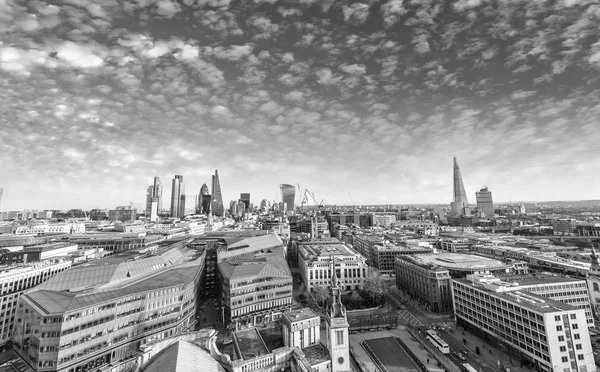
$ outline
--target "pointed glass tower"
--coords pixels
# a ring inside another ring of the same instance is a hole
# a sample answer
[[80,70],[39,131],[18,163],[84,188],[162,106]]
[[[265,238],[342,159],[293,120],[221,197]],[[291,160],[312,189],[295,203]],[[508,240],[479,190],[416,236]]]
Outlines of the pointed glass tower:
[[214,174],[212,178],[212,201],[211,206],[213,216],[224,216],[224,208],[219,178],[217,169]]
[[468,207],[468,202],[463,182],[459,166],[456,157],[454,157],[454,170],[453,174],[454,180],[454,198],[453,202],[462,203],[462,207]]

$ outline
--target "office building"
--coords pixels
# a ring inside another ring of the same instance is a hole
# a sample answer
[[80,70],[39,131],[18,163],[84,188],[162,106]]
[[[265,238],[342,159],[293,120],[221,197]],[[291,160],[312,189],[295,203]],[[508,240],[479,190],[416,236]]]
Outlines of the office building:
[[479,212],[484,214],[488,218],[494,217],[494,208],[492,196],[491,190],[490,192],[487,187],[483,187],[480,191],[476,192],[476,197],[477,205]]
[[152,196],[157,199],[157,214],[161,213],[163,209],[163,185],[161,179],[157,176],[154,177],[153,186],[153,191]]
[[104,234],[87,234],[71,235],[68,242],[78,245],[79,249],[94,249],[108,252],[110,254],[115,254],[137,249],[147,249],[149,252],[158,248],[158,243],[164,239],[160,236],[156,235],[149,235],[147,236],[143,233],[106,233]]
[[108,221],[119,221],[123,222],[137,220],[137,209],[123,206],[124,207],[117,207],[116,209],[108,211]]
[[249,254],[227,258],[219,262],[218,266],[220,275],[224,324],[229,324],[231,328],[237,330],[260,325],[264,325],[279,319],[284,311],[290,310],[292,306],[292,275],[282,252],[283,248],[263,250]]
[[588,328],[585,310],[524,290],[506,291],[511,285],[497,278],[491,278],[474,275],[466,278],[452,280],[452,292],[457,325],[476,333],[507,352],[523,364],[529,365],[532,370],[543,372],[568,371],[596,372],[596,368]]
[[250,211],[250,193],[241,193],[240,196],[240,201],[242,201],[244,203],[245,207],[245,211]]
[[205,214],[209,214],[208,213],[210,209],[211,197],[210,192],[207,185],[204,183],[201,188],[198,197],[198,202],[197,213]]
[[453,182],[453,192],[454,194],[453,201],[451,204],[451,212],[452,216],[456,217],[464,214],[464,208],[468,206],[468,202],[459,166],[456,157],[454,157]]
[[175,245],[163,247],[151,255],[137,252],[128,252],[60,273],[21,296],[15,319],[13,350],[33,371],[47,371],[66,372],[102,370],[110,365],[120,364],[136,359],[139,348],[147,343],[191,330],[194,326],[197,301],[197,295],[201,289],[201,280],[204,267],[204,252]]
[[154,187],[153,186],[153,185],[151,185],[147,187],[146,194],[146,199],[145,214],[146,218],[149,218],[152,213],[153,192]]
[[232,200],[231,202],[230,200],[230,205],[229,212],[232,217],[236,217],[238,214],[238,201],[234,200]]
[[598,255],[593,245],[592,246],[591,263],[589,271],[586,277],[586,281],[588,286],[588,291],[590,299],[590,304],[593,312],[596,319],[600,319],[600,265]]
[[312,291],[316,286],[327,287],[330,285],[332,277],[332,267],[330,263],[333,259],[335,263],[335,270],[340,288],[345,291],[362,289],[364,280],[367,275],[368,266],[364,257],[336,238],[328,240],[319,240],[297,243],[299,270],[307,289]]
[[183,218],[185,214],[185,188],[182,175],[175,175],[175,177],[172,181],[171,204],[170,213],[172,217],[179,218]]
[[9,266],[4,266],[0,275],[0,298],[2,306],[0,312],[0,347],[4,347],[11,338],[13,334],[13,326],[19,298],[25,291],[51,278],[58,273],[67,270],[71,267],[71,260],[48,260],[35,263],[27,262],[29,263],[12,264]]
[[295,204],[295,196],[296,190],[295,186],[287,184],[280,184],[281,195],[281,199],[284,205],[285,212],[293,212]]
[[212,215],[222,217],[224,214],[224,207],[222,194],[221,190],[220,181],[217,170],[215,170],[215,175],[212,176],[212,199],[211,203]]
[[564,219],[560,218],[562,219],[557,219],[552,222],[552,224],[554,235],[573,235],[575,231],[575,220],[573,219],[564,218]]
[[347,225],[349,224],[357,226],[361,228],[366,228],[370,227],[374,225],[374,219],[372,213],[331,213],[326,215],[326,218],[329,224],[329,228],[333,231],[334,224]]

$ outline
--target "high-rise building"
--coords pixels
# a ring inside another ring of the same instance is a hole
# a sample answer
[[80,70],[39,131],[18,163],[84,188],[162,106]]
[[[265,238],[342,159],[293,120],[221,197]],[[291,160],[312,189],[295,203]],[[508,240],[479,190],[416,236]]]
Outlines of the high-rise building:
[[154,187],[155,186],[151,185],[147,187],[146,196],[146,200],[145,215],[147,219],[152,213],[152,209],[153,193]]
[[184,202],[185,196],[185,190],[183,180],[183,175],[176,175],[172,182],[171,205],[170,212],[172,217],[179,217],[179,218],[183,217],[182,212],[181,204],[183,199]]
[[453,201],[451,204],[451,212],[453,216],[460,216],[463,212],[463,208],[468,207],[468,202],[462,178],[459,166],[456,157],[454,157],[453,185],[454,197]]
[[208,214],[210,210],[211,204],[211,195],[207,185],[204,183],[201,188],[200,191],[198,198],[199,208],[199,212],[204,214]]
[[162,182],[158,176],[155,176],[154,179],[153,188],[153,192],[152,196],[157,199],[157,213],[161,213],[163,206],[162,200],[163,190],[163,186]]
[[250,208],[250,193],[241,193],[240,195],[240,199],[245,205],[245,209],[247,212]]
[[284,208],[288,211],[293,211],[294,207],[295,199],[295,194],[296,190],[295,186],[287,184],[281,184],[280,186],[282,201],[284,204]]
[[229,212],[231,216],[236,216],[238,212],[238,201],[234,200],[233,199],[230,203],[230,210]]
[[487,187],[483,187],[480,191],[476,192],[476,196],[477,206],[480,212],[482,212],[487,217],[494,217],[494,209],[492,195],[491,191],[489,191]]
[[0,188],[0,204],[1,206],[3,192],[3,188]]
[[215,175],[212,176],[212,197],[211,208],[214,216],[223,216],[224,212],[224,207],[221,189],[220,182],[217,169],[215,171]]

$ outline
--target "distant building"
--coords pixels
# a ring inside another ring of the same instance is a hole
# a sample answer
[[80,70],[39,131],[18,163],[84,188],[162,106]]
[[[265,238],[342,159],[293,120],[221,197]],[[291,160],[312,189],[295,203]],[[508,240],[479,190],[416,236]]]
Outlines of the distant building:
[[185,214],[185,188],[182,175],[175,175],[175,177],[172,181],[171,206],[170,211],[171,217],[179,218],[183,218]]
[[370,227],[374,225],[374,219],[372,213],[331,213],[326,216],[326,218],[329,223],[330,230],[332,230],[335,223],[342,225],[352,224],[362,228],[366,228]]
[[119,221],[123,222],[137,220],[137,209],[133,208],[119,207],[116,209],[108,211],[108,216],[109,221]]
[[468,207],[468,202],[463,182],[461,173],[456,157],[454,157],[453,188],[454,192],[454,196],[453,201],[451,204],[451,212],[452,216],[456,217],[464,214],[464,208]]
[[245,206],[245,210],[248,211],[250,210],[250,193],[241,193],[240,196],[240,201],[242,201],[243,202]]
[[210,211],[211,197],[210,192],[207,185],[203,184],[200,190],[200,192],[198,196],[198,208],[197,213],[200,213],[208,215],[209,211]]
[[364,257],[337,239],[319,240],[297,243],[299,270],[307,289],[312,291],[316,286],[327,287],[330,285],[332,277],[332,267],[329,262],[333,259],[335,262],[335,270],[338,280],[341,289],[346,291],[362,289],[364,280],[366,278],[368,266]]
[[152,196],[157,199],[157,213],[161,213],[163,209],[163,185],[161,180],[159,176],[155,176],[153,182],[153,191]]
[[282,184],[280,185],[281,195],[282,201],[284,205],[284,209],[288,212],[292,212],[294,210],[295,202],[295,196],[296,190],[295,186],[287,184]]
[[581,236],[600,237],[600,223],[596,223],[598,224],[579,224],[575,226],[575,229],[576,235]]
[[453,279],[452,286],[455,314],[457,325],[477,334],[493,345],[497,345],[503,350],[516,357],[517,361],[530,365],[532,370],[543,372],[564,371],[577,371],[596,372],[596,367],[587,322],[585,310],[524,290],[506,292],[507,285],[497,279],[490,279],[472,276],[467,278]]
[[483,213],[485,216],[489,218],[494,216],[494,208],[492,196],[491,190],[490,192],[487,187],[483,187],[480,191],[476,192],[476,197],[477,205],[479,212]]
[[223,198],[221,190],[219,175],[217,170],[215,170],[215,174],[212,177],[212,195],[211,208],[214,216],[222,217],[224,214],[224,209]]
[[552,222],[552,224],[553,230],[555,235],[571,235],[574,233],[575,229],[575,220],[573,219],[557,219]]

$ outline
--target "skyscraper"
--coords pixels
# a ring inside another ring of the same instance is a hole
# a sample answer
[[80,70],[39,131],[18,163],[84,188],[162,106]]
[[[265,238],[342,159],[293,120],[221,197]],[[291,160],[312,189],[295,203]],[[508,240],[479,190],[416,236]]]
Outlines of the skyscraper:
[[152,210],[153,194],[154,187],[155,186],[151,185],[147,188],[146,196],[146,200],[145,215],[147,218],[152,214]]
[[215,175],[212,176],[212,197],[211,208],[214,216],[223,216],[224,212],[224,206],[223,202],[221,189],[220,182],[217,169],[215,171]]
[[293,211],[294,207],[295,199],[295,194],[296,190],[295,186],[287,184],[281,184],[280,186],[282,201],[284,204],[286,210],[289,211]]
[[241,193],[240,195],[240,199],[245,205],[245,211],[248,211],[250,208],[250,193]]
[[185,210],[185,189],[182,175],[176,175],[172,182],[171,205],[170,212],[172,217],[182,218]]
[[494,217],[494,211],[492,195],[491,191],[489,191],[487,187],[483,187],[480,191],[476,192],[476,196],[477,206],[480,212],[482,212],[487,217]]
[[211,195],[207,185],[203,184],[200,190],[200,193],[198,197],[199,201],[197,202],[201,204],[200,213],[207,214],[209,213],[211,204]]
[[3,192],[3,188],[0,188],[0,204],[1,206]]
[[163,206],[162,198],[163,194],[163,185],[159,177],[155,175],[154,179],[153,188],[153,193],[152,197],[157,198],[157,213],[161,213]]
[[468,203],[466,194],[460,170],[456,157],[454,157],[454,170],[453,174],[454,188],[454,198],[451,204],[451,212],[453,216],[457,216],[463,214],[463,208],[467,207]]

